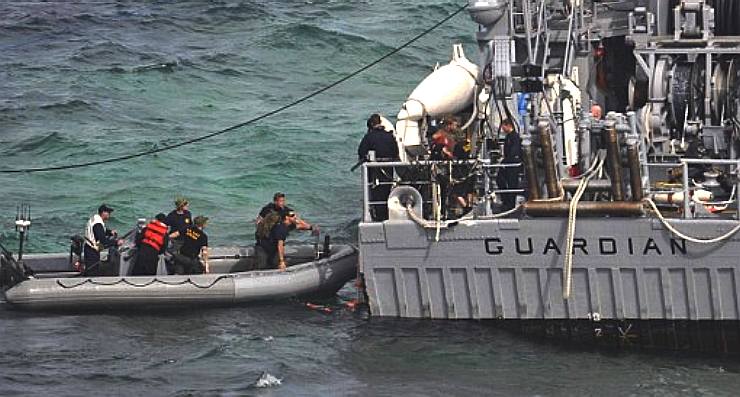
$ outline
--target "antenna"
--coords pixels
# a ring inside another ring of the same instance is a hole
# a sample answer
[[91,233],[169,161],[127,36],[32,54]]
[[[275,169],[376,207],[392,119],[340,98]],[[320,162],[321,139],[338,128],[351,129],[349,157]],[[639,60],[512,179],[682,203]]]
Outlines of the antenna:
[[28,237],[27,233],[31,226],[31,209],[29,204],[23,204],[23,203],[17,206],[17,210],[15,224],[15,228],[19,235],[19,241],[18,262],[22,259],[24,243]]

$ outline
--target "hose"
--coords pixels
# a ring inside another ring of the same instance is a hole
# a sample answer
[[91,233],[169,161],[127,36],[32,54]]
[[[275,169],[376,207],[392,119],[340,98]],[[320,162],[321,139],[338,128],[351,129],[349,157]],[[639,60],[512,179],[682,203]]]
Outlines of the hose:
[[693,237],[687,235],[678,230],[666,220],[652,199],[646,198],[644,201],[653,211],[664,226],[671,232],[682,239],[699,244],[711,244],[723,241],[731,237],[740,230],[740,223],[723,235],[709,239],[705,239]]

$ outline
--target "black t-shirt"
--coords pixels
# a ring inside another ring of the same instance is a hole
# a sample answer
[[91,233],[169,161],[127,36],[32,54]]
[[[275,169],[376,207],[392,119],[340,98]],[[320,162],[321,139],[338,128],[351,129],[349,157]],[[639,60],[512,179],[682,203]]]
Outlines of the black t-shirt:
[[202,230],[194,226],[189,226],[183,234],[184,242],[182,247],[179,253],[191,258],[196,258],[199,254],[202,247],[208,247],[208,239],[206,233]]
[[[293,209],[289,207],[285,206],[279,209],[274,203],[269,203],[263,207],[260,211],[259,216],[264,219],[269,213],[274,211],[279,213],[282,219],[289,212],[293,211]],[[291,224],[288,231],[295,230],[297,225]],[[257,236],[255,231],[255,237],[259,240]]]
[[271,229],[270,234],[267,239],[260,239],[259,245],[270,255],[274,255],[277,251],[278,241],[284,241],[287,239],[289,232],[289,228],[282,222],[277,224]]
[[190,211],[185,210],[182,214],[177,213],[177,211],[173,209],[167,216],[165,222],[170,228],[170,232],[179,231],[182,236],[186,229],[192,225],[192,217]]
[[273,203],[270,203],[266,205],[260,210],[259,216],[263,218],[268,214],[271,212],[276,211],[280,213],[281,217],[286,215],[288,212],[293,211],[292,209],[286,206],[279,208]]

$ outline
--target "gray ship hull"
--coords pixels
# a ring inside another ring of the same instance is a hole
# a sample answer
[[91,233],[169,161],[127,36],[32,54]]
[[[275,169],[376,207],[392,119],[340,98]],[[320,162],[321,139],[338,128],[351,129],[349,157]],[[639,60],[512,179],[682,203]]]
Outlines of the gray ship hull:
[[[530,320],[544,319],[683,320],[740,320],[740,314],[740,234],[717,244],[695,244],[672,236],[656,218],[580,218],[577,224],[572,275],[572,293],[569,299],[563,299],[563,266],[567,221],[563,218],[533,219],[482,219],[462,222],[440,232],[439,242],[435,241],[435,230],[422,228],[412,221],[399,220],[380,223],[361,223],[359,227],[360,255],[360,270],[364,275],[371,313],[376,316],[443,319],[507,319]],[[735,220],[671,220],[674,226],[695,236],[713,237],[722,234],[738,224]]]

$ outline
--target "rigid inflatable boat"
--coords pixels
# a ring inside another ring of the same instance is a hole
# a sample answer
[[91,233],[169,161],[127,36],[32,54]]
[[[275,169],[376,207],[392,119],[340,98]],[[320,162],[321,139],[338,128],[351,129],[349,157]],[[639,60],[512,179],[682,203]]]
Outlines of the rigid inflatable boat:
[[289,267],[284,271],[272,270],[254,270],[254,247],[218,247],[210,249],[210,273],[194,275],[167,275],[164,258],[160,260],[156,276],[130,276],[133,265],[135,249],[130,246],[112,251],[108,260],[117,275],[89,277],[73,270],[73,254],[45,254],[25,255],[19,262],[6,250],[2,256],[2,281],[6,303],[10,308],[25,310],[93,310],[97,309],[142,310],[157,308],[190,309],[207,305],[234,305],[257,301],[274,300],[297,297],[331,296],[356,275],[357,261],[357,250],[349,245],[325,245],[321,252],[313,245],[286,246],[286,259]]

